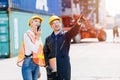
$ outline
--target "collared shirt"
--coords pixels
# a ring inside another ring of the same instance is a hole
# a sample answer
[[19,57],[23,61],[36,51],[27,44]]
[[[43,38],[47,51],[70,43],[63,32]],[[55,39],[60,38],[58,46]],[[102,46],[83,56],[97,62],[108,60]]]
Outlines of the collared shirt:
[[28,32],[34,36],[36,35],[30,30],[29,30],[24,34],[24,38],[25,50],[25,55],[30,55],[32,52],[37,53],[38,47],[39,49],[39,45],[41,42],[41,37],[38,41],[37,39],[35,44],[33,44],[30,38],[27,34],[27,32]]

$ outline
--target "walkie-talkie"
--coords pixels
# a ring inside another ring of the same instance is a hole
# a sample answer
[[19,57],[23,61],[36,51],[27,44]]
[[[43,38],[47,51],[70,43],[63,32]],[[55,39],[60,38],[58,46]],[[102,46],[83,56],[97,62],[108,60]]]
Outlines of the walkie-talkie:
[[40,24],[37,28],[37,32],[38,31],[42,28],[40,28],[41,26]]

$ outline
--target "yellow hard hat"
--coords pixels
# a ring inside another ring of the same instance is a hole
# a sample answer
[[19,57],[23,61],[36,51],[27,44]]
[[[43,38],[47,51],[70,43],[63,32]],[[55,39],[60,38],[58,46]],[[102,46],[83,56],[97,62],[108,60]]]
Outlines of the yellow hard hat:
[[41,23],[43,22],[43,18],[39,17],[41,16],[36,15],[32,17],[31,17],[28,22],[28,26],[30,26],[31,21],[34,19],[38,19],[42,22]]
[[49,24],[51,24],[52,21],[57,20],[61,21],[61,18],[55,15],[51,16],[49,20]]

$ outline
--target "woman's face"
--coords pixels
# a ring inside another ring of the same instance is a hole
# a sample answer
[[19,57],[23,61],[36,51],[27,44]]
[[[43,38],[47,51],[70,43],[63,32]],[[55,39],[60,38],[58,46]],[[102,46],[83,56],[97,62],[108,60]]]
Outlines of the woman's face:
[[39,19],[33,19],[33,21],[31,23],[31,28],[34,33],[38,32],[37,31],[37,27],[40,26],[41,23]]

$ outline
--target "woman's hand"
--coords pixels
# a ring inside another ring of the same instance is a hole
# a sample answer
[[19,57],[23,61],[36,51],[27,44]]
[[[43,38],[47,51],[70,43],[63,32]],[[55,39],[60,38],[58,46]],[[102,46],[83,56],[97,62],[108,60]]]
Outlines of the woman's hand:
[[39,40],[40,36],[42,31],[40,30],[36,32],[36,39]]

